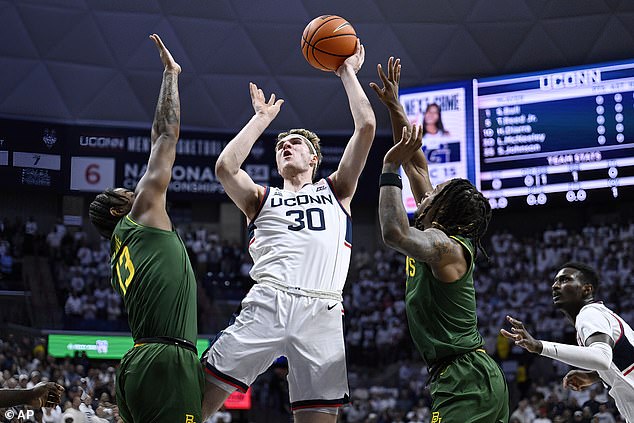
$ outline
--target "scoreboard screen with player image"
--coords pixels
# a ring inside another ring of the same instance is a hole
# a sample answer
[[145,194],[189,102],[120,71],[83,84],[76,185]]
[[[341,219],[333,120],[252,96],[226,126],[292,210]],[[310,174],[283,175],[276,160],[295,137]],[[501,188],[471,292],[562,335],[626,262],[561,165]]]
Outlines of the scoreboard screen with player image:
[[478,80],[476,101],[478,124],[476,137],[481,190],[494,208],[543,206],[551,204],[616,201],[634,197],[634,76],[634,61],[625,62]]
[[[473,80],[427,87],[411,88],[400,90],[399,99],[411,124],[418,124],[423,126],[423,149],[429,165],[429,173],[432,184],[436,185],[452,178],[464,178],[476,183],[476,170],[474,165],[473,114]],[[402,196],[406,210],[411,218],[416,209],[416,202],[409,186],[408,178],[403,178],[403,191]]]

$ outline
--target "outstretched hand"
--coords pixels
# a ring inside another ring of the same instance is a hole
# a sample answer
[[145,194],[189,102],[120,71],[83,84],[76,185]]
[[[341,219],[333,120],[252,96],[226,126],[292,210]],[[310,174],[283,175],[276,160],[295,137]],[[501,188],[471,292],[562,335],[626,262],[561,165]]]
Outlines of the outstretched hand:
[[364,62],[365,56],[365,52],[364,47],[357,38],[357,43],[355,53],[351,56],[347,58],[344,62],[335,72],[337,76],[341,77],[344,69],[348,68],[352,70],[356,74],[361,68]]
[[387,76],[384,71],[381,64],[377,64],[377,73],[384,86],[381,88],[375,83],[371,81],[370,86],[377,94],[380,100],[388,107],[398,101],[398,91],[400,79],[401,66],[399,57],[395,59],[392,55],[388,60],[387,67]]
[[284,101],[283,99],[277,99],[273,92],[267,102],[262,90],[258,88],[256,84],[250,82],[249,86],[252,103],[256,115],[263,116],[273,120],[277,116]]
[[404,163],[409,161],[414,154],[422,147],[422,127],[419,125],[412,125],[412,129],[410,131],[407,127],[403,127],[401,140],[390,149],[386,154],[384,160],[384,164],[391,164],[400,166]]
[[503,336],[514,341],[516,345],[521,347],[532,353],[541,353],[543,348],[541,341],[534,339],[524,326],[523,322],[515,319],[510,316],[506,316],[507,321],[512,324],[511,332],[506,331],[505,329],[501,329],[500,332]]
[[64,388],[59,384],[52,382],[40,382],[32,388],[33,398],[27,405],[37,408],[46,407],[54,407],[60,404],[61,399],[61,395],[64,391]]
[[177,74],[181,73],[181,68],[179,64],[174,60],[171,54],[162,41],[160,37],[156,34],[153,34],[148,37],[153,40],[159,51],[161,60],[162,60],[166,72],[173,72]]

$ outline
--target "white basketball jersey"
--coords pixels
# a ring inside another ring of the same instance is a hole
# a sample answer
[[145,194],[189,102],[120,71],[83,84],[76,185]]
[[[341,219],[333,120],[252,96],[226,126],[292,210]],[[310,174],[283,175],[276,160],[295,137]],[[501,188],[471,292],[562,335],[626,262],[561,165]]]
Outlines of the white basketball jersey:
[[597,332],[609,335],[614,342],[612,362],[609,369],[597,371],[602,380],[610,386],[609,394],[613,397],[619,411],[630,423],[634,423],[634,332],[630,326],[617,315],[601,303],[591,303],[582,308],[576,319],[575,325],[577,332],[577,342],[583,346],[589,337]]
[[257,283],[270,283],[288,291],[308,295],[339,299],[344,286],[349,266],[351,252],[352,232],[351,218],[339,202],[329,179],[322,179],[313,184],[306,184],[298,193],[277,188],[267,188],[258,213],[249,226],[249,251],[254,262],[250,275]]

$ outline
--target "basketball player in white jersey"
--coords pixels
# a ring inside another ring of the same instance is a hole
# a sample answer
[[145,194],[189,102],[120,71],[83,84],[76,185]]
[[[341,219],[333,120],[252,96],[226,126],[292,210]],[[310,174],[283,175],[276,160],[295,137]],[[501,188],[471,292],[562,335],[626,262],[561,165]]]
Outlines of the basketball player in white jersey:
[[336,422],[339,407],[348,402],[348,388],[344,346],[342,292],[348,270],[351,248],[350,204],[374,138],[375,117],[369,101],[356,76],[364,61],[364,49],[359,43],[355,54],[347,59],[337,71],[347,94],[355,128],[336,171],[327,178],[312,182],[321,158],[319,140],[315,134],[304,129],[294,130],[279,135],[275,146],[278,171],[285,181],[282,188],[258,186],[241,167],[254,144],[279,112],[283,100],[276,100],[274,93],[267,102],[263,93],[254,83],[249,84],[255,115],[222,152],[216,164],[216,173],[226,192],[246,216],[249,227],[249,251],[254,261],[251,275],[256,283],[242,302],[242,309],[235,322],[224,331],[206,354],[205,367],[208,382],[203,403],[203,414],[205,418],[219,408],[232,391],[243,391],[280,356],[286,356],[289,364],[288,378],[291,407],[296,422]]
[[613,397],[620,413],[630,423],[634,423],[634,333],[629,325],[621,318],[600,302],[593,300],[598,283],[598,275],[594,269],[584,264],[571,262],[563,265],[556,275],[552,286],[553,302],[575,326],[579,346],[536,340],[530,334],[524,327],[523,323],[509,316],[506,318],[512,324],[511,333],[503,329],[500,333],[528,351],[546,356],[586,370],[572,370],[564,377],[563,385],[574,390],[582,390],[601,380],[610,387],[609,395]]

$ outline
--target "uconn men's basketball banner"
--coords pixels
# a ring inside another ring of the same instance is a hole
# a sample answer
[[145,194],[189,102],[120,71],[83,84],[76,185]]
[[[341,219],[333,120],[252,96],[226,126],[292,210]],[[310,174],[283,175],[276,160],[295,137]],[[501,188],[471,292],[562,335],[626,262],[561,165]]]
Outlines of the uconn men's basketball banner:
[[[99,192],[110,187],[121,187],[133,189],[145,172],[151,148],[150,129],[66,125],[53,123],[0,119],[0,178],[3,189],[16,190],[28,189],[53,191],[62,194],[85,194]],[[215,174],[215,163],[221,151],[235,134],[231,133],[208,133],[181,131],[169,189],[169,197],[185,200],[190,198],[219,200],[226,198],[224,191]],[[262,185],[281,185],[282,179],[277,172],[274,149],[276,133],[264,134],[253,148],[243,167],[255,182]],[[322,163],[316,179],[330,175],[336,169],[349,137],[335,136],[323,136],[322,141]],[[379,164],[374,164],[369,160],[370,173],[366,172],[373,181],[380,170]],[[372,190],[368,190],[367,196],[371,199],[377,194]]]

